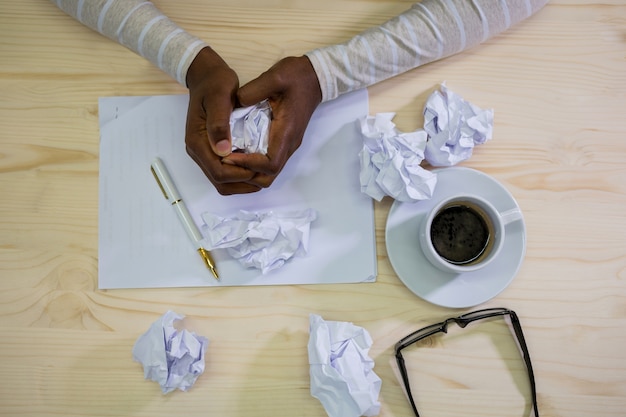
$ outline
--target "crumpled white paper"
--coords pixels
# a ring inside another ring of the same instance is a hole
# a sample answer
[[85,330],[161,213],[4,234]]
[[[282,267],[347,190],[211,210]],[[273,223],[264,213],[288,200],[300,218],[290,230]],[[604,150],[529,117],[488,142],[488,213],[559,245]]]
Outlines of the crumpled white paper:
[[494,113],[492,109],[484,110],[466,101],[461,97],[447,88],[443,82],[439,91],[433,92],[426,103],[424,111],[424,128],[429,137],[425,152],[425,158],[432,166],[452,166],[471,157],[475,145],[481,144],[492,138]]
[[373,116],[368,116],[360,120],[361,133],[364,139],[364,146],[359,154],[361,167],[360,177],[361,191],[379,201],[386,195],[403,202],[412,202],[431,198],[436,184],[436,175],[421,167],[427,140],[427,134],[420,130],[408,133],[399,132],[392,120],[396,113],[380,113]]
[[310,385],[311,395],[320,400],[329,417],[346,417],[377,416],[380,411],[380,404],[378,398],[380,392],[382,381],[373,371],[374,362],[368,355],[372,340],[367,330],[347,322],[326,321],[318,315],[310,314],[310,335],[308,345],[308,352],[310,368]]
[[205,370],[205,354],[208,344],[208,339],[186,330],[179,331],[174,326],[175,321],[181,320],[185,317],[169,310],[160,318],[152,324],[148,331],[139,337],[132,350],[133,359],[143,365],[145,378],[158,382],[164,395],[176,389],[187,391]]
[[268,149],[269,133],[269,128],[271,120],[271,108],[268,101],[266,100],[255,105],[243,108],[237,108],[231,113],[230,124],[233,151],[241,150],[247,153],[257,153],[266,154]]
[[302,256],[307,254],[310,231],[310,224],[317,218],[317,212],[311,208],[297,211],[285,212],[272,212],[258,213],[241,210],[234,216],[230,218],[222,217],[208,212],[201,215],[205,223],[203,227],[207,249],[212,250],[226,247],[228,253],[246,267],[253,267],[261,270],[263,274],[280,267],[284,265],[286,261],[297,255]]
[[439,90],[432,93],[425,104],[424,113],[424,128],[408,133],[399,132],[392,120],[396,113],[381,113],[360,119],[360,124],[364,145],[359,155],[361,168],[360,175],[361,191],[379,201],[386,195],[402,202],[413,202],[431,198],[437,181],[436,174],[421,167],[423,159],[433,166],[453,166],[471,157],[474,146],[483,143],[492,138],[493,124],[493,109],[484,110],[466,101],[450,90],[442,83]]

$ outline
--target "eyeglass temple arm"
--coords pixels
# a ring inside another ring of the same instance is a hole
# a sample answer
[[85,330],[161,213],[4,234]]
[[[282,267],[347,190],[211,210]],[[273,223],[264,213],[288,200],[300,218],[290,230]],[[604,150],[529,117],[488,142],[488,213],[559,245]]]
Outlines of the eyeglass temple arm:
[[405,362],[401,353],[402,346],[396,353],[396,358],[402,378],[404,386],[406,390],[406,393],[412,408],[414,412],[416,417],[420,417],[414,400],[411,391],[410,386],[407,369],[406,370]]
[[531,360],[524,335],[523,333],[521,324],[517,315],[514,311],[510,311],[510,315],[515,333],[520,345],[523,357],[528,373],[531,390],[531,397],[534,410],[535,417],[539,417],[538,407],[537,402],[536,385],[535,380],[534,373]]

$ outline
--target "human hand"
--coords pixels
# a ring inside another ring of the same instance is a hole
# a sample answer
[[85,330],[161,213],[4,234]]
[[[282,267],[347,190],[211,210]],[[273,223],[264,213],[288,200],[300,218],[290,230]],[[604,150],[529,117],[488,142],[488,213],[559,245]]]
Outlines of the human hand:
[[237,75],[223,60],[217,53],[207,46],[200,51],[192,63],[187,73],[186,79],[190,96],[187,116],[185,140],[187,152],[190,156],[201,168],[220,194],[234,194],[254,192],[260,190],[260,186],[253,183],[247,183],[256,175],[254,171],[228,163],[224,163],[223,158],[231,154],[230,116],[236,103],[236,95],[239,84]]
[[322,96],[317,76],[309,60],[306,56],[299,57],[288,57],[281,60],[264,73],[239,89],[237,96],[241,105],[246,106],[253,105],[268,98],[272,111],[272,121],[270,125],[268,153],[264,155],[257,153],[248,154],[240,153],[232,153],[224,158],[222,162],[247,171],[253,171],[257,174],[245,182],[249,185],[265,188],[270,186],[282,169],[289,158],[300,145],[307,126],[312,114],[321,101]]

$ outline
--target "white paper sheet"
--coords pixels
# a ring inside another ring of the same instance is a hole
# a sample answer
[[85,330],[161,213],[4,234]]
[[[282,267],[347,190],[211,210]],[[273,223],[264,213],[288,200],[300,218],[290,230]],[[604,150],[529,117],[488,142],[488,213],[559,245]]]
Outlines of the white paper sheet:
[[[294,284],[373,282],[376,278],[376,251],[372,200],[360,191],[358,154],[362,146],[356,120],[368,114],[367,92],[363,90],[346,95],[320,106],[311,120],[301,147],[290,159],[280,175],[270,188],[250,195],[220,196],[185,151],[184,133],[188,96],[120,97],[101,98],[100,103],[101,146],[100,153],[99,259],[99,288],[128,288]],[[148,167],[156,156],[164,160],[198,227],[202,225],[201,214],[209,211],[218,215],[227,216],[239,210],[255,211],[315,209],[319,216],[311,226],[309,248],[307,256],[293,258],[281,268],[263,275],[258,269],[246,269],[223,249],[212,251],[222,281],[217,282],[206,268],[157,186]]]

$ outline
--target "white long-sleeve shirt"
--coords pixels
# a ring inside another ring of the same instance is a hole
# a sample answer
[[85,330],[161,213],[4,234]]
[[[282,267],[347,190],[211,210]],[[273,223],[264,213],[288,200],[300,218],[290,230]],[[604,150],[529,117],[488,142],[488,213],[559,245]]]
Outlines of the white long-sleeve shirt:
[[368,30],[341,44],[319,48],[306,54],[312,63],[318,77],[322,93],[323,101],[331,100],[344,93],[368,86],[422,65],[457,53],[483,42],[535,13],[546,4],[548,0],[424,0],[413,5],[409,10],[379,26]]
[[[324,47],[306,53],[312,63],[320,83],[323,101],[331,100],[344,93],[369,86],[422,65],[457,53],[483,42],[533,14],[546,4],[548,0],[422,0],[403,13],[378,27],[372,28],[341,44]],[[150,1],[134,0],[50,0],[60,8],[87,26],[120,43],[143,56],[184,85],[187,71],[193,60],[206,43],[184,31],[165,16]]]
[[144,57],[185,86],[185,81],[188,68],[201,49],[207,45],[204,41],[186,32],[169,19],[149,1],[137,0],[51,0],[56,5],[85,25],[105,36],[116,41]]

